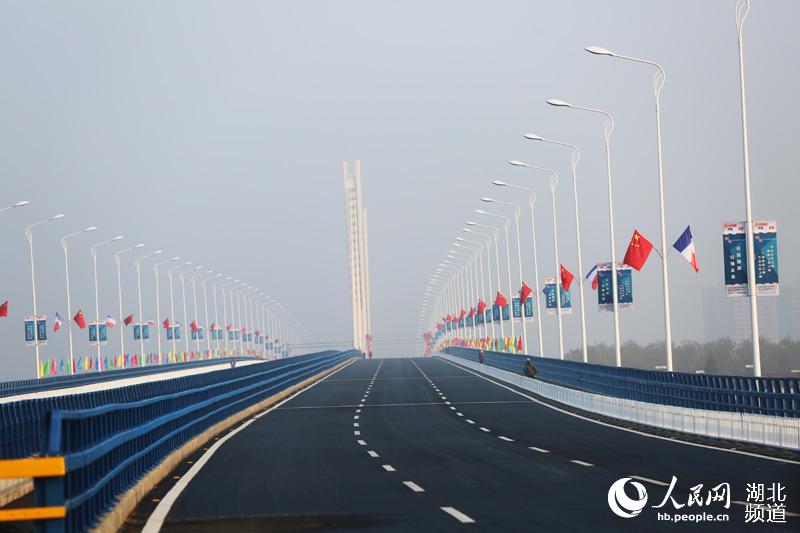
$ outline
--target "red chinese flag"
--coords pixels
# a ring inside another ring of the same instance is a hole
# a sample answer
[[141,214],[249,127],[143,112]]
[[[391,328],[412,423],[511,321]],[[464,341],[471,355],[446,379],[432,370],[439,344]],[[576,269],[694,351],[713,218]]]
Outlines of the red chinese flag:
[[474,307],[470,307],[469,315],[471,318],[474,317],[475,313],[475,309]]
[[126,316],[123,321],[124,325],[126,326],[130,325],[133,321],[134,320],[134,316],[135,315],[131,314],[127,316]]
[[197,325],[196,321],[193,320],[190,325],[191,330],[196,333],[199,331],[198,325]]
[[508,302],[504,295],[499,291],[498,290],[497,295],[494,304],[500,306],[501,308],[507,306]]
[[573,280],[574,280],[574,276],[562,265],[560,265],[561,284],[565,291],[569,291],[570,286]]
[[463,320],[464,319],[466,315],[466,311],[462,308],[460,312],[459,320]]
[[649,255],[653,248],[653,245],[642,235],[635,229],[633,235],[623,261],[626,264],[639,271],[644,265]]
[[523,282],[520,292],[520,299],[521,305],[524,305],[529,296],[532,294],[532,290],[527,284]]
[[487,306],[483,299],[479,299],[477,306],[477,312],[482,315],[485,311]]
[[1,306],[0,304],[0,317],[7,317],[8,315],[8,307],[9,303],[7,299]]
[[170,322],[168,316],[163,322],[162,324],[164,329],[169,329],[170,325]]
[[226,327],[226,331],[229,332],[232,330],[232,326],[233,325],[229,324]]
[[80,329],[85,329],[86,325],[84,317],[82,310],[79,310],[73,318],[73,319]]

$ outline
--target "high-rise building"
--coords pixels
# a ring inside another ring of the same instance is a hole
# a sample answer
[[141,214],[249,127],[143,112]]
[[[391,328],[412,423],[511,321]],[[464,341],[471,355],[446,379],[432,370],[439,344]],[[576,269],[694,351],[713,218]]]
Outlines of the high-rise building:
[[[750,327],[750,302],[748,298],[732,298],[726,297],[722,286],[703,288],[702,295],[704,341],[709,342],[722,338],[729,338],[737,342],[749,339],[751,334]],[[777,342],[783,335],[780,325],[783,313],[778,313],[782,297],[766,296],[758,298],[759,333],[761,337]],[[798,295],[798,309],[797,313],[800,314],[800,295]]]

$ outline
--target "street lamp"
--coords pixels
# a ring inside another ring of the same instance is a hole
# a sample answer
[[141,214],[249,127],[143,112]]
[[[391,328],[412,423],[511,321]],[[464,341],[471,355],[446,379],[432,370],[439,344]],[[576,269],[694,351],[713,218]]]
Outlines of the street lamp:
[[555,200],[555,189],[559,180],[558,174],[553,170],[528,164],[520,161],[513,160],[508,162],[513,166],[527,168],[536,171],[549,172],[550,178],[551,202],[552,206],[555,259],[555,291],[556,309],[559,334],[559,348],[560,358],[564,360],[563,325],[561,303],[561,286],[560,265],[558,241],[557,228],[557,216]]
[[613,195],[610,148],[610,138],[614,125],[614,120],[611,114],[603,110],[575,105],[556,99],[550,99],[546,101],[549,105],[560,107],[566,107],[600,114],[605,117],[604,128],[604,134],[607,168],[610,237],[612,296],[614,319],[615,345],[615,352],[616,366],[621,366],[621,354],[620,337],[617,269],[615,239],[615,230],[613,212]]
[[21,201],[14,204],[4,207],[0,208],[0,212],[1,212],[15,208],[21,207],[29,205],[30,202],[26,201]]
[[72,329],[71,298],[68,253],[68,240],[74,237],[97,230],[97,226],[90,226],[81,231],[72,233],[61,238],[61,245],[64,252],[65,260],[65,266],[67,301],[67,326],[69,343],[70,361],[70,374],[75,373],[74,362],[73,340]]
[[96,353],[98,358],[96,367],[98,372],[103,369],[101,358],[100,329],[99,304],[99,292],[97,266],[97,248],[124,239],[124,236],[119,235],[112,238],[96,243],[90,247],[90,252],[93,262],[94,281],[95,291],[95,299],[96,321],[95,325],[96,331]]
[[[179,323],[176,318],[174,306],[173,276],[173,271],[191,265],[192,261],[188,261],[180,265],[177,265],[167,270],[170,292],[170,311],[172,318],[175,323]],[[177,351],[176,346],[177,342],[176,333],[180,331],[180,329],[176,329],[176,327],[172,326],[173,330],[172,347],[173,356],[177,359]],[[184,319],[185,317],[185,305],[184,307]]]
[[[461,237],[456,237],[456,241],[472,245],[476,245],[478,248],[476,253],[478,254],[478,263],[480,270],[480,284],[478,284],[477,278],[475,283],[476,287],[476,310],[477,308],[477,304],[481,294],[485,294],[484,274],[483,265],[483,253],[484,243]],[[485,317],[482,317],[483,325],[483,335],[484,337],[488,336],[488,327],[485,320]],[[487,265],[490,265],[488,258],[488,248],[487,251]],[[472,232],[466,228],[461,229]],[[476,325],[477,321],[474,321],[473,324]],[[491,273],[489,282],[491,282]],[[477,277],[477,269],[476,271],[476,279]]]
[[197,272],[203,269],[202,265],[195,268],[196,273],[189,278],[192,286],[193,302],[193,316],[194,316],[193,320],[197,331],[195,334],[195,338],[196,356],[199,357],[200,355],[200,336],[199,331],[197,303],[196,292],[196,281],[197,276],[202,275],[202,272]]
[[143,314],[142,307],[141,284],[141,261],[157,255],[161,254],[162,250],[160,249],[135,259],[134,264],[137,274],[138,307],[140,330],[140,357],[142,360],[139,366],[145,366],[146,359],[143,346],[144,342],[144,330],[145,320]]
[[[62,214],[58,214],[49,218],[27,226],[24,232],[29,245],[31,269],[32,292],[34,324],[34,342],[36,361],[36,376],[38,380],[41,376],[39,341],[37,306],[35,278],[34,257],[32,239],[33,241],[32,228],[42,224],[58,220],[65,216]],[[26,201],[22,206],[27,204]],[[16,205],[10,207],[15,207]]]
[[[539,357],[544,357],[543,346],[543,335],[541,317],[541,313],[539,297],[540,293],[538,259],[536,235],[534,215],[534,208],[537,197],[535,191],[531,188],[513,185],[501,180],[494,180],[492,183],[497,186],[526,191],[529,193],[529,207],[531,219],[531,225],[534,269],[535,283],[535,301],[536,309],[535,313],[537,320],[537,328],[539,351]],[[527,351],[527,343],[526,345],[526,353]]]
[[[188,319],[186,305],[185,275],[189,272],[197,269],[195,268],[203,268],[200,266],[182,271],[179,276],[179,279],[181,283],[182,294],[183,312],[184,323],[187,328],[191,329]],[[185,346],[185,351],[187,355],[189,352],[189,334],[187,330],[184,334]],[[187,262],[183,264],[188,267],[193,263]]]
[[[472,221],[467,221],[464,225],[480,228],[489,229],[492,231],[492,235],[477,231],[469,227],[462,228],[462,231],[487,238],[487,254],[486,259],[490,301],[489,304],[491,306],[493,301],[491,297],[494,293],[492,282],[492,272],[490,258],[490,246],[492,238],[494,238],[495,250],[497,286],[499,291],[500,283],[499,254],[498,253],[498,238],[499,230],[493,226],[480,224]],[[492,338],[495,338],[494,319],[491,323]],[[501,336],[502,334],[502,321],[501,323]]]
[[673,371],[673,359],[670,308],[668,262],[665,215],[663,165],[660,108],[661,93],[665,80],[665,73],[663,67],[655,62],[639,58],[614,53],[602,47],[590,46],[585,49],[594,55],[603,55],[653,66],[656,70],[653,82],[653,88],[655,103],[657,149],[658,157],[658,177],[660,214],[661,248],[662,279],[664,302],[665,340],[667,354],[667,371]]
[[[520,307],[521,319],[523,330],[523,353],[528,354],[527,335],[527,323],[524,308],[524,304],[521,299],[521,295],[522,285],[524,284],[521,257],[521,248],[520,237],[519,220],[521,212],[520,206],[514,203],[497,200],[493,198],[481,198],[482,201],[512,207],[514,210],[514,215],[518,253],[519,287],[520,285]],[[510,272],[510,256],[508,253],[508,236],[506,233],[506,244],[509,267],[509,287],[511,287]],[[513,329],[514,320],[513,313],[513,305],[512,306],[512,312],[510,317],[512,325],[512,337],[514,336]],[[504,183],[497,180],[493,184],[500,186],[499,183]],[[513,303],[513,292],[509,293]]]
[[571,169],[573,189],[577,251],[579,288],[580,302],[581,326],[583,357],[583,362],[588,362],[588,349],[586,329],[585,309],[584,288],[583,284],[584,278],[584,273],[582,259],[581,235],[576,170],[577,164],[580,158],[580,152],[576,145],[568,143],[545,138],[531,133],[523,135],[526,139],[544,142],[568,147],[572,150],[571,161]]
[[158,268],[163,265],[173,262],[178,261],[180,258],[176,256],[170,259],[158,262],[153,265],[153,270],[155,278],[155,284],[156,292],[155,290],[156,304],[156,326],[157,338],[158,362],[162,363],[162,354],[161,331],[162,327],[160,311],[160,297],[159,276],[159,272]]
[[[513,289],[511,279],[511,270],[509,246],[509,237],[508,232],[511,223],[509,218],[503,215],[489,212],[480,209],[476,209],[475,212],[482,215],[502,219],[504,222],[504,227],[507,256],[507,263],[508,285],[509,298],[513,298]],[[515,335],[515,331],[513,317],[510,316],[511,334],[512,339]],[[481,198],[481,201],[488,202],[494,202],[494,200],[489,198]],[[500,310],[501,332],[503,323],[502,308]],[[498,278],[498,290],[500,285]],[[502,339],[505,346],[505,338]]]
[[[117,270],[118,286],[119,317],[121,323],[123,320],[122,290],[121,275],[121,261],[120,256],[123,254],[139,248],[143,247],[145,243],[139,243],[135,245],[118,251],[114,253],[114,258]],[[123,324],[120,324],[120,352],[123,360],[122,367],[125,368],[125,361],[124,336]]]

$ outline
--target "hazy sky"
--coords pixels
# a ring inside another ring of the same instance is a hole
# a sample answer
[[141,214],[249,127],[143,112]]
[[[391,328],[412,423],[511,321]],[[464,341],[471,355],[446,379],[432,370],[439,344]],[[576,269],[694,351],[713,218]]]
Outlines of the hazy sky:
[[[341,160],[361,158],[369,220],[374,338],[378,340],[414,337],[425,283],[483,195],[525,202],[526,197],[491,188],[492,177],[534,186],[541,196],[537,213],[541,277],[553,274],[553,245],[545,178],[506,165],[511,158],[557,169],[563,178],[557,194],[562,262],[576,271],[568,150],[521,139],[526,131],[576,143],[583,153],[578,170],[585,264],[608,260],[608,220],[601,116],[544,105],[550,96],[608,110],[617,118],[612,143],[617,244],[621,258],[634,227],[658,244],[658,210],[655,132],[650,67],[587,54],[582,47],[592,44],[661,62],[668,73],[662,99],[668,238],[672,242],[691,223],[702,273],[696,275],[679,255],[670,257],[675,341],[702,338],[701,289],[722,284],[721,222],[744,219],[744,205],[734,0],[422,2],[326,1],[37,2],[4,0],[0,5],[0,167],[3,205],[27,198],[33,205],[1,214],[0,300],[10,299],[11,316],[0,320],[1,377],[33,377],[33,348],[24,347],[22,317],[32,311],[25,225],[62,211],[64,220],[34,229],[39,306],[51,322],[54,311],[66,312],[61,236],[92,224],[100,230],[72,242],[73,308],[94,313],[89,244],[117,234],[177,256],[256,285],[288,306],[317,341],[343,341],[351,336]],[[754,217],[778,220],[781,282],[796,283],[800,277],[797,137],[800,61],[795,60],[800,3],[793,0],[755,0],[745,31]],[[660,268],[654,255],[641,273],[634,273],[635,308],[622,314],[622,339],[662,340]],[[101,316],[118,314],[112,246],[100,250]],[[612,341],[611,314],[598,312],[592,292],[587,315],[590,341]],[[124,313],[135,308],[135,280],[131,254],[124,263]],[[42,351],[44,357],[66,357],[66,334],[60,331]],[[152,270],[144,271],[146,316],[155,318]],[[578,314],[565,319],[568,349],[579,345]],[[555,319],[543,317],[548,352],[556,350]],[[532,285],[529,233],[523,230],[524,268]],[[76,352],[89,353],[86,332],[77,335]],[[412,343],[381,348],[382,353],[409,351]],[[119,328],[104,351],[111,354]]]

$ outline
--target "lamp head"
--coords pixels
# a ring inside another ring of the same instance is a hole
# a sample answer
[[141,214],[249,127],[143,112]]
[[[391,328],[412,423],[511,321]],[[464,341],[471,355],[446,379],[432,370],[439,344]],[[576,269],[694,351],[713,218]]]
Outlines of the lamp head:
[[118,241],[124,239],[124,236],[120,235],[118,235],[111,239],[112,242]]
[[136,249],[144,247],[144,243],[139,243],[135,245],[132,248]]
[[512,160],[508,162],[510,165],[520,167],[528,167],[528,164],[524,162],[516,160]]
[[176,261],[180,259],[180,257],[176,256],[172,258],[171,257],[170,261]]
[[456,240],[459,241],[463,242],[467,240],[462,237],[456,237]]
[[475,212],[475,213],[483,215],[485,215],[488,213],[485,211],[480,209],[476,209]]
[[58,220],[64,217],[66,215],[62,214],[58,214],[49,218],[49,221],[53,221]]
[[24,201],[20,201],[12,205],[12,207],[20,207],[28,205],[30,202],[26,200],[22,200]]
[[83,230],[83,233],[92,232],[90,231],[94,231],[98,228],[95,226],[91,226],[86,228]]
[[153,255],[158,255],[162,253],[164,251],[159,249],[159,250],[154,251],[152,254]]
[[472,221],[467,221],[465,224],[469,226],[476,226],[477,224],[476,222]]
[[481,197],[480,200],[487,203],[495,203],[495,199],[488,197]]
[[567,102],[564,101],[559,99],[547,99],[546,103],[553,106],[562,107],[572,107],[572,105]]
[[500,180],[495,180],[491,182],[497,186],[502,186],[504,187],[509,185],[508,183]]
[[593,54],[598,55],[615,56],[614,53],[602,47],[594,46],[590,46],[585,48],[585,50]]

